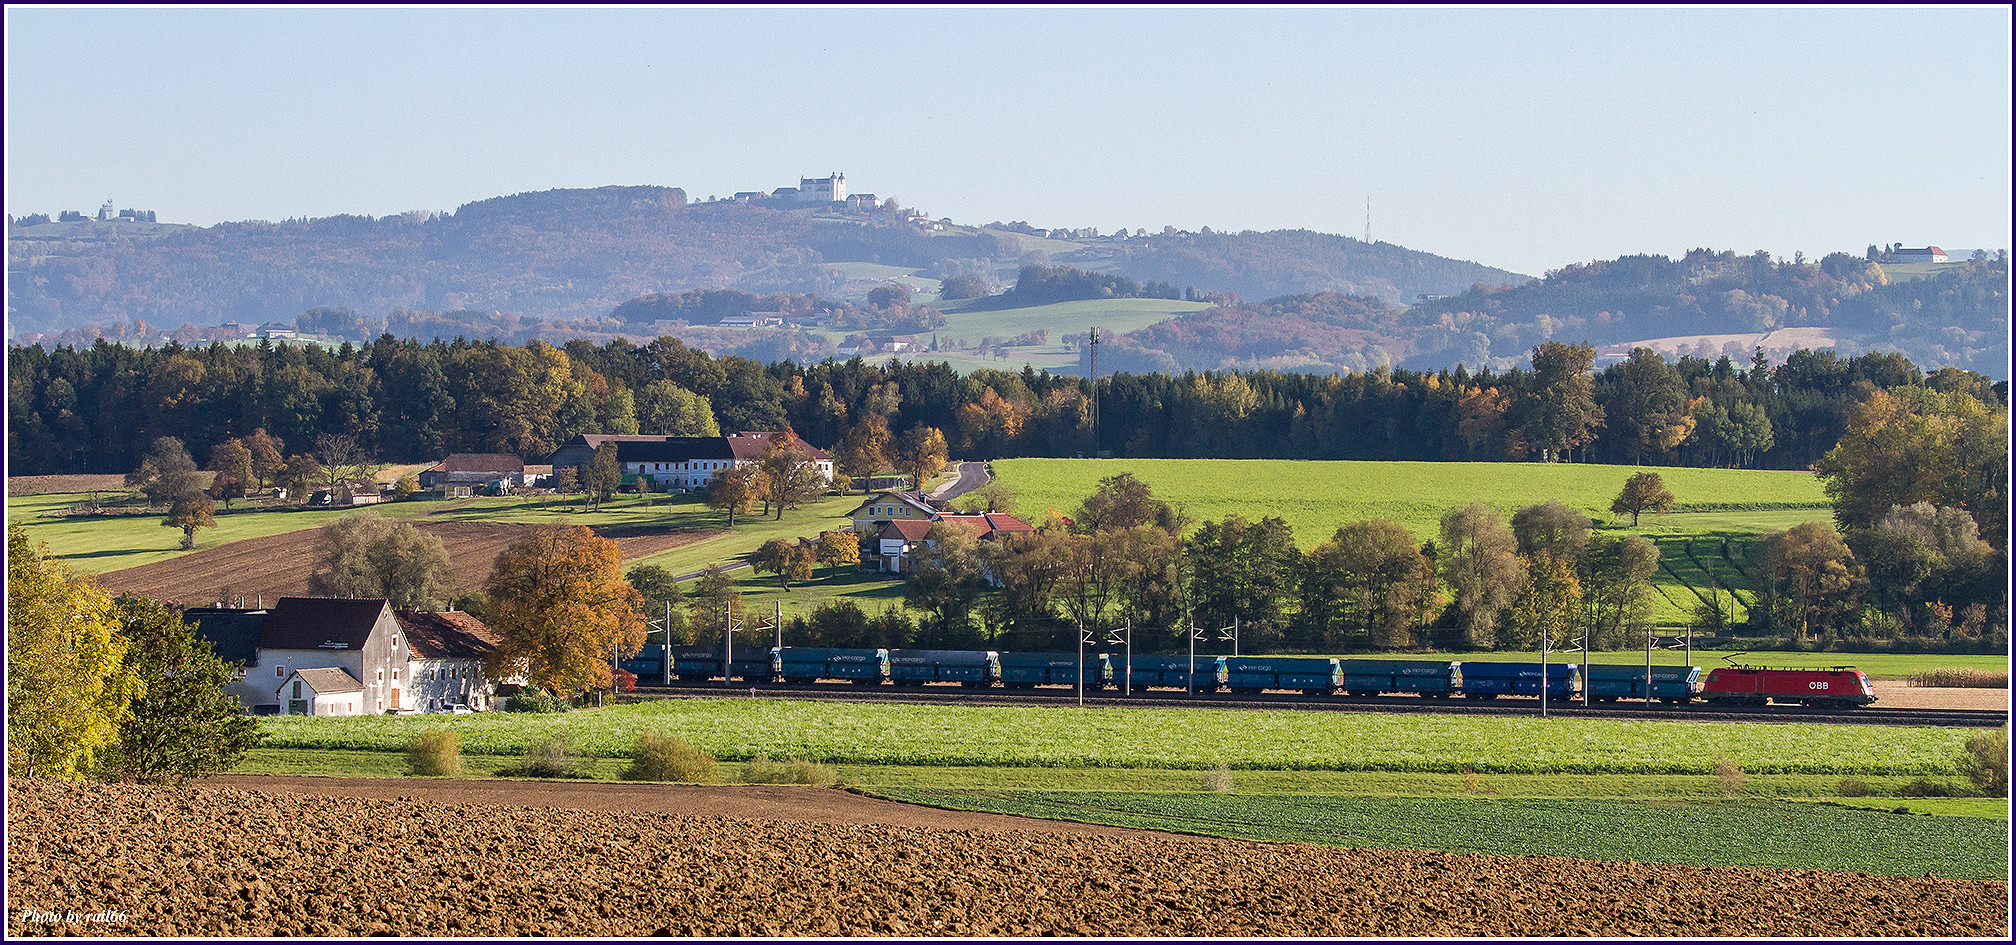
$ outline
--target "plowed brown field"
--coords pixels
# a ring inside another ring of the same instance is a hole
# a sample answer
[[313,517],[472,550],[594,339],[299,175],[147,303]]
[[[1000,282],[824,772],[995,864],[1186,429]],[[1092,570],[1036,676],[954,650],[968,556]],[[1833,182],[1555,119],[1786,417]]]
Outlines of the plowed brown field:
[[[321,529],[313,528],[278,535],[242,540],[160,562],[101,574],[97,579],[109,590],[198,605],[229,596],[264,597],[269,603],[281,596],[306,595],[308,574],[314,569],[314,547]],[[452,522],[418,522],[415,527],[442,540],[449,554],[457,594],[476,591],[487,577],[497,554],[538,526],[527,524]],[[627,559],[635,559],[709,537],[713,532],[674,532],[670,530],[596,530],[616,541]]]
[[[1849,873],[1684,867],[1248,843],[1141,833],[1069,833],[1014,829],[921,827],[913,824],[733,818],[668,812],[450,803],[424,799],[253,793],[230,788],[153,788],[9,779],[6,934],[94,934],[124,936],[1066,936],[1967,936],[2007,938],[2007,883],[1876,877]],[[621,786],[629,791],[679,793],[677,786]]]

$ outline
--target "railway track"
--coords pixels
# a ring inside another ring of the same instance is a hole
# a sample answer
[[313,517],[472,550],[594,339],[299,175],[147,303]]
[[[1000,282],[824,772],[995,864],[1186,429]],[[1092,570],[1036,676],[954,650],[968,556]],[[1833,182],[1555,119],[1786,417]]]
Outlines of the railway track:
[[[2008,712],[1956,709],[1891,709],[1875,705],[1856,708],[1826,708],[1785,705],[1757,707],[1626,703],[1618,702],[1585,707],[1578,701],[1567,703],[1549,700],[1547,714],[1554,717],[1766,723],[1808,723],[1979,728],[2000,726],[2011,721]],[[1231,709],[1473,715],[1485,717],[1535,717],[1541,713],[1539,699],[1507,698],[1480,701],[1461,698],[1315,696],[1292,692],[1220,693],[1202,697],[1177,690],[1134,690],[1131,694],[1115,689],[1085,692],[1084,705],[1137,708]],[[1025,690],[968,688],[951,683],[906,687],[886,685],[755,683],[728,685],[720,681],[639,685],[634,695],[653,698],[718,698],[731,697],[922,704],[1005,706],[1076,706],[1078,694],[1071,688],[1046,686]]]

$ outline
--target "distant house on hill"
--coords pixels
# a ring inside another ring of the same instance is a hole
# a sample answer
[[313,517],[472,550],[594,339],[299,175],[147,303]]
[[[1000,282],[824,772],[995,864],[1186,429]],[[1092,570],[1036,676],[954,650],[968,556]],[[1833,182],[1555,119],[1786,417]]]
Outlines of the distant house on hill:
[[1898,263],[1944,263],[1950,261],[1947,253],[1937,245],[1919,248],[1905,248],[1901,247],[1894,249],[1891,255],[1892,261]]
[[422,489],[440,489],[449,494],[466,495],[492,482],[500,481],[511,486],[525,485],[525,464],[521,458],[510,454],[482,453],[452,453],[434,466],[420,472],[417,482]]
[[[616,444],[617,458],[626,482],[636,481],[653,491],[685,491],[703,488],[728,469],[755,463],[777,433],[745,431],[726,436],[686,437],[663,435],[630,435],[580,434],[555,450],[548,460],[554,470],[583,466],[605,444]],[[830,455],[799,440],[799,450],[816,463],[822,477],[831,482],[834,467]]]

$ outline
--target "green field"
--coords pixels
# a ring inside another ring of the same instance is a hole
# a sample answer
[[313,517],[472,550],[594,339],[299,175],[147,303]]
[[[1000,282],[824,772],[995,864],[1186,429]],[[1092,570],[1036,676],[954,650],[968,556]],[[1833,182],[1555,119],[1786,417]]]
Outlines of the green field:
[[1892,283],[1922,279],[1964,265],[1964,260],[1950,260],[1945,263],[1887,263],[1879,264],[1884,273]]
[[1326,540],[1344,523],[1376,517],[1394,520],[1424,541],[1436,537],[1441,516],[1472,501],[1484,501],[1509,515],[1519,507],[1555,499],[1590,514],[1602,532],[1643,534],[1660,545],[1663,566],[1654,579],[1653,622],[1664,627],[1695,623],[1694,610],[1713,586],[1736,589],[1736,619],[1741,619],[1751,598],[1744,554],[1758,535],[1812,520],[1831,521],[1832,514],[1817,478],[1806,472],[1659,467],[1658,472],[1678,502],[1674,513],[1642,515],[1637,529],[1608,509],[1626,479],[1643,468],[1585,464],[1460,463],[1162,459],[1122,460],[1006,459],[992,462],[993,473],[1016,495],[1015,512],[1027,520],[1040,520],[1050,507],[1069,513],[1106,477],[1127,471],[1150,485],[1157,497],[1182,506],[1197,521],[1218,521],[1235,514],[1254,520],[1271,515],[1287,520],[1305,551]]
[[1303,796],[1246,796],[1212,793],[984,792],[898,788],[874,792],[878,796],[941,807],[1273,842],[1300,842],[1352,848],[1421,849],[1500,856],[1552,856],[1613,861],[1772,868],[1846,870],[1897,876],[1931,875],[1959,879],[2007,879],[2008,827],[2006,821],[1961,817],[1902,816],[1889,812],[1783,802],[1643,802],[1588,800],[1447,799]]
[[748,698],[653,700],[561,715],[480,714],[467,716],[323,718],[261,718],[267,747],[392,751],[425,727],[456,731],[464,750],[476,754],[515,754],[542,737],[560,737],[588,755],[626,756],[638,735],[653,732],[678,736],[725,760],[745,760],[757,754],[843,764],[884,765],[1205,769],[1222,762],[1234,769],[1437,772],[1616,774],[1707,774],[1721,754],[1753,773],[1952,776],[1967,730],[1793,723],[1767,725],[1590,719],[1491,718],[1279,711],[1127,709],[1101,706],[951,707],[797,701]]
[[[1436,537],[1441,516],[1473,501],[1484,501],[1509,515],[1519,507],[1555,499],[1584,511],[1599,522],[1629,523],[1628,517],[1612,515],[1608,508],[1628,478],[1644,468],[1586,464],[1464,463],[1168,459],[1001,459],[990,464],[995,475],[1016,495],[1016,513],[1030,521],[1039,520],[1050,507],[1069,513],[1107,477],[1126,471],[1150,486],[1157,498],[1182,506],[1198,521],[1218,521],[1235,514],[1254,520],[1270,515],[1286,519],[1303,549],[1321,543],[1347,522],[1377,517],[1396,521],[1424,540]],[[1657,471],[1677,500],[1676,513],[1641,515],[1639,531],[1651,536],[1725,531],[1749,534],[1815,519],[1831,521],[1831,512],[1816,476],[1802,472],[1661,467]]]
[[[963,374],[983,367],[1019,373],[1025,364],[1036,369],[1065,373],[1075,372],[1079,355],[1061,343],[1064,334],[1082,335],[1095,326],[1106,332],[1124,333],[1209,307],[1209,303],[1133,298],[1075,301],[1006,309],[990,308],[1001,301],[997,298],[929,303],[947,315],[947,325],[932,332],[949,346],[945,350],[916,352],[909,357],[913,360],[944,361]],[[1011,348],[1009,357],[980,356],[969,349],[987,337],[1009,339],[1041,329],[1049,330],[1049,344]],[[968,350],[949,348],[954,341]]]
[[[130,516],[64,516],[62,511],[88,500],[88,493],[10,497],[7,501],[7,521],[22,525],[31,539],[47,543],[52,553],[80,573],[91,574],[147,564],[180,556],[181,530],[162,527],[165,509],[158,514]],[[239,501],[230,512],[220,506],[216,513],[217,528],[199,530],[196,539],[197,550],[217,547],[230,542],[320,527],[355,509],[307,508],[260,509]],[[425,514],[427,503],[398,502],[371,507],[390,517],[415,517]]]

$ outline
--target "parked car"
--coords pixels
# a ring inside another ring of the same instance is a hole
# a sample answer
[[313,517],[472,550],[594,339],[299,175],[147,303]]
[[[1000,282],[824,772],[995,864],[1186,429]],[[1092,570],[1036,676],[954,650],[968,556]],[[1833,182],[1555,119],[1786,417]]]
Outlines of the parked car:
[[472,710],[466,704],[452,704],[445,707],[443,711],[449,714],[461,715],[464,714],[472,714]]

